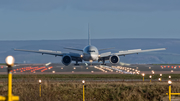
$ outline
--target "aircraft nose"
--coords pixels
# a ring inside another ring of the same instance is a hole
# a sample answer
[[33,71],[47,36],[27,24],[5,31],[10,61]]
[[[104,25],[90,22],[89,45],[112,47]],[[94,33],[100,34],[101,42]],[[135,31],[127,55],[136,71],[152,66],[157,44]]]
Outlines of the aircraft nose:
[[97,55],[95,54],[90,54],[92,60],[97,60]]

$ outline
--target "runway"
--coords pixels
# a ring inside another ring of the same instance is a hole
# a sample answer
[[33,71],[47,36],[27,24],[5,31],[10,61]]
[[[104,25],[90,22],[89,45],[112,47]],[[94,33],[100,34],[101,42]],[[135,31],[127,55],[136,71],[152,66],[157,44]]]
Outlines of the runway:
[[[148,74],[152,74],[152,71],[154,71],[156,75],[157,74],[163,73],[164,74],[179,74],[180,72],[180,65],[160,65],[144,64],[140,64],[122,65],[113,65],[109,64],[105,65],[101,65],[97,63],[91,64],[85,64],[83,63],[78,66],[75,66],[72,64],[68,66],[64,66],[63,64],[53,63],[47,63],[45,64],[15,64],[15,66],[13,68],[13,74],[135,74],[138,72],[139,74],[143,73]],[[7,74],[7,67],[3,65],[0,65],[0,74]]]

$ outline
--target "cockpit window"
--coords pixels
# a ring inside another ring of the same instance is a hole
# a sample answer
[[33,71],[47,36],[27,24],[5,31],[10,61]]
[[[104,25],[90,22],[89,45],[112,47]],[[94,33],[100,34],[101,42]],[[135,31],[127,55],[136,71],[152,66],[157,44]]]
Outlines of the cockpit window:
[[87,52],[96,52],[94,50],[90,50]]

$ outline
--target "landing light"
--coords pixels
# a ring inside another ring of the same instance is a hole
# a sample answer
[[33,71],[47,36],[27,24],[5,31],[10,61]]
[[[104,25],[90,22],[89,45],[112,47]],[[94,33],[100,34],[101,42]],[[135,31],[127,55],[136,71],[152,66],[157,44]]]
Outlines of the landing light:
[[83,56],[84,55],[80,55],[81,59]]
[[88,61],[92,63],[93,61],[94,60],[90,60]]

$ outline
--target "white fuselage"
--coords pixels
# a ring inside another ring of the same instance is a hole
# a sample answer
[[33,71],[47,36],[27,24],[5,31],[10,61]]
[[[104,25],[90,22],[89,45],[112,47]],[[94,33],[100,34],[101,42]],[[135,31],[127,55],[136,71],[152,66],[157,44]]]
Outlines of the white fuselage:
[[97,61],[99,56],[99,54],[98,50],[95,46],[89,45],[87,46],[83,49],[83,60],[86,61]]

